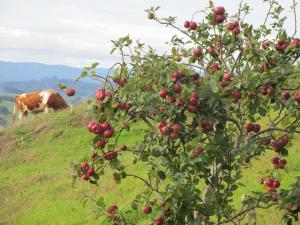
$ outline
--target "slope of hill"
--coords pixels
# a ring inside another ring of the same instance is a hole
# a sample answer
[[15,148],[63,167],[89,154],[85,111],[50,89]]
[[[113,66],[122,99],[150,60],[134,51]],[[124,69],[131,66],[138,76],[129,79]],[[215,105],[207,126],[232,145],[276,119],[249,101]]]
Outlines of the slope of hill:
[[[52,77],[56,76],[62,79],[71,79],[78,75],[82,72],[82,68],[73,67],[62,65],[50,65],[38,63],[20,62],[8,62],[0,61],[0,82],[7,81],[14,81],[33,80],[40,79],[44,77]],[[96,68],[98,75],[105,75],[109,71],[105,68]],[[85,65],[88,66],[90,65]]]
[[[69,168],[71,161],[77,162],[81,160],[83,155],[90,156],[89,142],[93,136],[86,131],[86,125],[90,117],[85,105],[74,109],[73,115],[68,111],[45,115],[41,115],[19,124],[7,128],[0,132],[0,177],[0,224],[21,225],[78,225],[93,224],[110,225],[111,222],[104,220],[106,212],[100,212],[100,218],[95,219],[97,209],[91,200],[84,206],[79,200],[84,194],[102,196],[107,204],[117,203],[121,206],[129,206],[136,192],[143,190],[143,184],[132,178],[127,178],[118,185],[113,182],[111,171],[100,179],[99,188],[79,180],[72,189],[72,181]],[[262,186],[258,184],[257,179],[260,175],[271,169],[270,157],[274,154],[268,151],[260,162],[253,162],[253,167],[244,170],[244,177],[242,181],[246,185],[241,187],[235,198],[235,204],[240,205],[240,199],[243,194],[252,190],[263,190]],[[288,166],[289,174],[283,172],[282,181],[282,186],[287,187],[300,172],[298,160],[300,156],[300,138],[298,137],[294,146],[290,150],[290,155],[288,159]],[[280,225],[280,214],[273,208],[263,213],[258,211],[257,215],[258,225]],[[129,147],[137,141],[142,140],[143,132],[143,126],[139,125],[131,129],[132,134],[125,133],[120,138],[121,143],[126,143]],[[145,172],[142,164],[131,165],[129,170],[141,175]],[[140,225],[150,224],[149,220],[156,216],[156,212],[141,219]],[[128,156],[122,155],[119,159],[130,165],[131,160]],[[33,133],[7,146],[7,144],[33,131]]]

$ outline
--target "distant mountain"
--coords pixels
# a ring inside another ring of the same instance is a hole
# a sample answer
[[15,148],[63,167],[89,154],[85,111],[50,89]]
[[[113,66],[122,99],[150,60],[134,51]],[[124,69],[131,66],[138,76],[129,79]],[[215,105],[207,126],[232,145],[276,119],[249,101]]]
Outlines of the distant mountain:
[[[5,81],[18,81],[31,80],[35,80],[47,77],[57,77],[60,79],[72,79],[82,73],[82,68],[66,66],[64,65],[50,65],[38,63],[18,62],[8,62],[0,61],[0,82]],[[108,69],[104,68],[97,68],[96,71],[98,75],[106,75]]]

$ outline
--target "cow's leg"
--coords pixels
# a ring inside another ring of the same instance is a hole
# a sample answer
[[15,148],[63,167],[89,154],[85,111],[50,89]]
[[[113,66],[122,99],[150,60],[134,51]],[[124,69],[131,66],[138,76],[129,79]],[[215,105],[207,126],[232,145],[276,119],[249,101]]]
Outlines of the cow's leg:
[[50,113],[48,112],[50,111],[48,107],[45,107],[44,112],[46,114]]
[[24,113],[19,111],[18,116],[20,121],[22,121],[24,116],[23,114]]
[[28,116],[28,112],[26,111],[19,111],[19,117],[20,121],[21,121]]
[[25,111],[23,114],[24,118],[26,119],[28,116],[28,111]]

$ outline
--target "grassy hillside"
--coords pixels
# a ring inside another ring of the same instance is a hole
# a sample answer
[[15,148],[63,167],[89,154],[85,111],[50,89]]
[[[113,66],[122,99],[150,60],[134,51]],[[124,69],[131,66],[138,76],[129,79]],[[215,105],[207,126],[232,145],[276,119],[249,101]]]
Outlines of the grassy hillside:
[[[71,225],[96,224],[107,225],[112,223],[103,222],[103,216],[95,220],[94,205],[90,201],[84,206],[79,200],[84,193],[94,197],[95,187],[81,181],[77,181],[73,189],[69,166],[72,161],[78,162],[84,155],[90,155],[88,144],[92,137],[86,130],[86,124],[90,117],[84,105],[75,109],[73,115],[69,111],[46,115],[40,115],[21,124],[10,127],[0,133],[0,220],[0,224],[21,225]],[[97,196],[102,196],[108,204],[117,203],[121,205],[129,205],[136,192],[143,189],[143,185],[132,178],[128,178],[118,185],[113,182],[109,172],[105,177],[100,179],[100,184],[96,191]],[[270,160],[272,153],[264,155],[262,162],[255,162],[252,168],[244,171],[245,176],[242,181],[247,185],[237,192],[235,205],[239,205],[241,195],[248,191],[264,188],[257,184],[257,177],[271,168]],[[300,138],[298,138],[293,148],[291,148],[288,163],[289,174],[284,174],[282,181],[284,188],[293,181],[293,177],[300,174],[300,168],[298,164],[300,153]],[[258,225],[279,225],[280,214],[273,208],[264,213],[258,212]],[[132,135],[125,133],[121,136],[120,141],[129,145],[129,146],[142,139],[142,127],[138,126],[132,129]],[[136,173],[143,174],[143,165],[136,164],[129,169]],[[33,133],[29,135],[22,141],[8,145],[7,144],[33,131]],[[120,159],[129,165],[130,160],[124,155]],[[149,224],[146,218],[139,225]]]

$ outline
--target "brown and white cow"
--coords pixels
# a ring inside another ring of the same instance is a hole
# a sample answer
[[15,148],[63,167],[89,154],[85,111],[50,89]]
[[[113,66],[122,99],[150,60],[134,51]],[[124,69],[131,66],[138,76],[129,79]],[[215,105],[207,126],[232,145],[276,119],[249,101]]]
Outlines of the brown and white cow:
[[65,101],[60,94],[53,90],[49,89],[37,92],[26,93],[19,95],[18,94],[15,98],[14,110],[13,115],[13,121],[15,121],[16,114],[16,110],[18,110],[20,121],[30,113],[36,114],[42,112],[48,113],[50,110],[55,111],[62,109],[65,109],[69,107],[67,103]]

